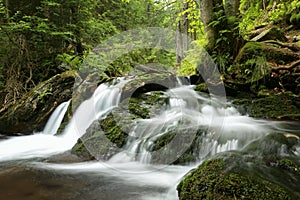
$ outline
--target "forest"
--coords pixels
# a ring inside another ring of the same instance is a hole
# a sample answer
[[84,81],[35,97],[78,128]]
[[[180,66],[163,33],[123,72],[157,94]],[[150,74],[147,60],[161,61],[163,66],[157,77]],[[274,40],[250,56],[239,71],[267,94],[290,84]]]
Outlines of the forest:
[[[64,156],[48,157],[56,162],[73,159],[82,162],[93,160],[109,160],[125,149],[130,148],[129,143],[135,144],[134,138],[142,139],[132,133],[133,128],[151,136],[150,143],[139,143],[139,148],[145,147],[151,158],[141,156],[137,149],[135,161],[154,164],[189,165],[196,162],[198,167],[188,172],[176,186],[179,200],[199,199],[298,199],[300,194],[297,188],[300,182],[300,125],[300,2],[296,0],[69,0],[65,1],[57,0],[0,0],[0,151],[2,143],[16,137],[30,136],[37,132],[45,132],[51,118],[57,109],[62,109],[67,114],[62,115],[59,123],[53,132],[54,136],[68,135],[69,128],[83,104],[90,98],[97,98],[94,111],[85,111],[97,113],[95,118],[82,127],[78,128],[80,134],[70,146],[66,145]],[[214,118],[207,130],[194,111]],[[178,105],[182,106],[179,120],[175,115],[167,115]],[[167,117],[164,125],[157,125],[156,117],[161,116],[163,112]],[[2,164],[5,154],[0,153],[0,168],[6,169],[8,165]],[[200,144],[209,146],[210,152],[204,155]],[[216,128],[219,117],[223,120],[223,130]],[[177,142],[182,145],[180,150],[171,142],[180,135]],[[210,110],[204,110],[208,101],[215,107]],[[154,137],[147,129],[161,133]],[[120,95],[113,87],[122,87]],[[185,85],[192,85],[192,88],[179,89]],[[4,181],[0,172],[0,184]],[[102,98],[100,91],[107,92]],[[146,124],[147,120],[151,121],[152,125]],[[213,140],[219,145],[214,147]],[[229,116],[235,118],[230,122]]]

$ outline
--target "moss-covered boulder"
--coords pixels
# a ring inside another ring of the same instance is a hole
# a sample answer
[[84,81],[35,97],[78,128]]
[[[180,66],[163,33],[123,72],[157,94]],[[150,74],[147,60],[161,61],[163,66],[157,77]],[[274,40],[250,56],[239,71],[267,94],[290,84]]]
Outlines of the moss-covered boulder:
[[221,153],[216,155],[209,160],[204,162],[197,168],[191,171],[180,183],[177,188],[180,200],[197,199],[299,199],[300,195],[298,188],[300,181],[300,172],[299,149],[300,141],[297,136],[293,137],[278,133],[275,133],[261,138],[252,142],[241,151],[236,151]]
[[35,131],[41,131],[44,127],[49,117],[54,110],[59,105],[63,102],[68,101],[72,96],[72,89],[75,81],[76,73],[70,71],[57,75],[46,81],[41,83],[27,93],[23,95],[21,99],[19,100],[13,105],[5,109],[1,110],[0,117],[0,132],[3,134],[12,135],[21,133],[22,134],[29,134]]
[[240,80],[246,82],[253,82],[261,79],[270,74],[271,70],[272,63],[282,64],[286,64],[295,61],[299,59],[299,55],[291,50],[287,48],[281,48],[272,43],[254,42],[247,42],[244,46],[240,51],[235,60],[234,65],[230,69],[231,74],[235,79]]
[[72,149],[72,153],[77,155],[85,159],[91,159],[108,160],[114,155],[123,150],[123,148],[127,141],[129,132],[131,131],[135,124],[135,119],[146,119],[155,114],[159,112],[161,106],[165,103],[166,99],[161,92],[154,92],[156,91],[148,93],[137,93],[130,98],[125,99],[120,103],[119,107],[113,109],[104,119],[100,119],[93,122],[91,126],[87,129],[86,133],[79,139],[77,143]]
[[281,93],[270,93],[265,96],[260,97],[251,99],[247,98],[240,99],[236,99],[232,102],[243,114],[247,114],[252,117],[259,118],[273,119],[280,120],[300,120],[300,95],[295,95],[289,92],[283,92]]
[[127,134],[128,132],[122,129],[122,125],[124,122],[127,126],[132,121],[130,118],[126,119],[123,113],[121,118],[120,110],[116,109],[114,110],[119,114],[113,114],[113,112],[110,112],[105,119],[102,119],[94,121],[83,136],[79,139],[77,143],[72,149],[72,153],[73,153],[81,157],[89,158],[91,159],[95,158],[99,160],[108,160],[112,156],[119,152],[125,143],[128,136]]
[[[296,195],[291,193],[289,190],[272,182],[273,181],[266,180],[250,173],[235,172],[236,168],[232,168],[230,161],[237,161],[235,160],[213,159],[205,162],[196,169],[191,172],[178,186],[177,188],[180,200],[209,199],[292,199]],[[244,163],[243,167],[245,167]]]

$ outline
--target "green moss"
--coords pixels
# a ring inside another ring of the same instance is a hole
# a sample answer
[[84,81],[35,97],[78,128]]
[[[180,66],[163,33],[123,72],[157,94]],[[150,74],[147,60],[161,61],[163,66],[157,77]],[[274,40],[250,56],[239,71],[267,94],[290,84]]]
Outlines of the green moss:
[[167,145],[173,140],[176,135],[176,132],[170,132],[166,134],[165,134],[157,139],[154,143],[154,144],[151,150],[154,151],[156,151]]
[[287,170],[291,172],[292,173],[300,175],[300,168],[299,164],[295,163],[296,162],[289,159],[284,158],[284,159],[279,160],[278,163],[278,167],[284,170]]
[[158,109],[165,103],[167,99],[164,97],[162,92],[154,91],[153,91],[149,93],[144,94],[146,93],[137,94],[133,96],[129,99],[129,103],[128,108],[130,113],[144,119],[146,119],[150,118],[150,113],[152,108],[155,107]]
[[114,117],[112,113],[110,113],[107,117],[100,122],[100,125],[106,136],[111,142],[115,144],[120,148],[125,144],[127,136],[127,133],[123,132],[119,126],[120,125],[116,122]]
[[205,84],[207,83],[201,83],[197,85],[196,86],[194,89],[196,91],[205,92],[209,92],[208,89],[207,85]]
[[257,98],[249,99],[251,98],[234,99],[232,103],[236,106],[241,113],[247,114],[252,117],[259,118],[286,120],[300,120],[300,97],[289,92],[280,93],[268,92],[270,93],[265,93]]
[[94,158],[87,149],[81,139],[79,139],[76,144],[72,149],[71,152],[74,154],[78,155],[79,157],[86,158],[90,160],[94,159]]
[[299,120],[300,108],[300,98],[289,93],[282,93],[275,95],[271,95],[264,98],[260,98],[253,101],[251,105],[249,105],[250,115],[250,116],[258,118],[267,118],[280,119]]
[[288,193],[281,187],[276,185],[271,182],[247,175],[236,173],[228,173],[227,168],[226,162],[222,159],[213,159],[205,162],[196,169],[191,172],[183,181],[181,181],[177,188],[179,195],[179,200],[212,199],[291,199]]

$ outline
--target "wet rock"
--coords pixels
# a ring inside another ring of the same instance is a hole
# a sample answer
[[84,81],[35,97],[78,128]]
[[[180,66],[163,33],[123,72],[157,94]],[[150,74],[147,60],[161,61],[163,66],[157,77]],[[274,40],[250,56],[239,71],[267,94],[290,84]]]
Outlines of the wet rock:
[[[93,122],[91,126],[87,129],[86,133],[78,140],[77,144],[73,147],[71,152],[79,156],[80,157],[88,159],[107,160],[117,153],[121,151],[123,146],[126,141],[127,136],[128,138],[127,132],[121,129],[121,123],[120,119],[116,119],[121,115],[113,115],[111,112],[105,119],[97,120]],[[124,117],[122,123],[125,123]]]
[[171,88],[175,87],[177,83],[176,78],[173,74],[169,73],[153,73],[149,74],[146,74],[136,77],[132,80],[125,84],[123,90],[121,99],[125,99],[137,94],[145,93],[153,91],[164,91]]
[[294,148],[299,147],[300,143],[299,139],[292,139],[288,138],[283,135],[278,133],[267,136],[250,143],[245,149],[240,152],[235,151],[218,154],[213,158],[203,163],[197,168],[191,171],[180,183],[177,188],[180,200],[197,199],[299,199],[300,194],[297,188],[300,182],[300,163]]
[[289,92],[284,92],[282,93],[272,93],[264,97],[249,99],[245,98],[241,99],[234,99],[233,104],[244,114],[249,114],[249,116],[257,118],[275,119],[280,120],[300,120],[300,99],[299,95],[295,95]]
[[134,120],[139,119],[146,119],[160,111],[160,107],[165,103],[166,99],[161,92],[151,92],[149,93],[137,93],[130,98],[123,100],[118,107],[109,112],[107,116],[103,119],[96,120],[92,124],[87,130],[85,134],[79,139],[77,143],[72,149],[72,153],[77,155],[82,158],[89,159],[108,160],[114,155],[124,150],[123,148],[127,141],[129,132],[131,131],[134,125]]
[[1,111],[0,116],[0,132],[7,135],[24,134],[30,134],[35,131],[41,131],[44,127],[49,117],[54,110],[59,105],[63,102],[67,101],[71,98],[72,94],[72,90],[76,74],[75,72],[65,72],[65,73],[57,75],[46,81],[41,83],[27,93],[19,100],[13,105],[6,109]]

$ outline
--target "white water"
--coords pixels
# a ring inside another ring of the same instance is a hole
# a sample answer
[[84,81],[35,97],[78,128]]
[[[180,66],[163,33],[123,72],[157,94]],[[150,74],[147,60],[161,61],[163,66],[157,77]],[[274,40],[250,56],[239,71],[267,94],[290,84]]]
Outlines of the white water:
[[[182,86],[169,90],[164,94],[170,97],[169,103],[162,107],[160,113],[152,115],[152,119],[137,120],[129,134],[132,138],[128,140],[124,151],[116,155],[109,162],[89,162],[73,164],[58,164],[34,163],[34,166],[69,173],[90,173],[94,176],[101,175],[118,179],[118,184],[130,184],[135,186],[158,187],[168,192],[147,192],[139,198],[144,200],[155,199],[163,199],[172,200],[177,199],[175,188],[182,176],[196,165],[186,167],[167,165],[175,159],[172,159],[173,154],[168,154],[168,149],[178,154],[182,150],[180,137],[165,148],[150,153],[153,143],[160,137],[172,131],[183,132],[190,129],[191,136],[186,138],[191,142],[195,135],[194,131],[200,128],[205,130],[198,139],[194,152],[199,162],[216,153],[243,148],[249,142],[269,133],[272,128],[272,123],[260,120],[256,120],[246,116],[242,116],[233,108],[221,102],[216,98],[198,94],[189,86]],[[13,137],[0,142],[0,161],[25,159],[27,158],[44,157],[63,152],[70,149],[82,135],[94,120],[105,115],[110,110],[119,104],[122,88],[127,81],[120,79],[118,84],[113,85],[103,84],[99,86],[92,97],[81,104],[76,111],[72,119],[64,131],[62,136],[54,136],[57,128],[67,108],[67,103],[59,106],[50,119],[43,133],[38,133],[29,136]],[[152,164],[153,158],[163,160],[162,165]]]
[[70,103],[70,99],[69,101],[63,103],[58,106],[48,120],[48,121],[43,131],[44,134],[54,135],[57,131],[62,122],[63,119]]
[[46,157],[66,151],[72,148],[77,141],[77,140],[85,131],[94,120],[104,114],[109,110],[118,105],[120,98],[122,86],[127,82],[123,79],[119,79],[119,83],[115,85],[103,84],[98,87],[92,97],[82,103],[74,114],[72,119],[63,132],[61,136],[54,136],[66,112],[69,102],[62,103],[53,113],[46,124],[44,131],[27,136],[12,137],[6,140],[0,142],[0,161],[11,160],[25,159],[39,157]]
[[[204,94],[201,96],[193,90],[191,86],[183,86],[169,90],[165,94],[170,97],[169,104],[161,108],[161,113],[149,119],[138,120],[129,135],[132,137],[128,141],[124,151],[119,153],[109,160],[112,163],[117,163],[137,161],[144,163],[151,163],[154,156],[154,163],[169,164],[176,160],[176,156],[184,153],[187,149],[182,142],[186,144],[191,144],[196,135],[197,130],[203,130],[202,136],[197,141],[198,144],[194,150],[195,155],[200,163],[206,156],[211,156],[217,153],[227,151],[240,149],[251,141],[269,133],[272,128],[272,123],[240,115],[237,110],[232,107],[224,107],[220,101],[216,98],[212,98]],[[173,131],[177,132],[177,136],[166,146],[156,151],[151,152],[154,143],[161,137],[168,134]],[[186,130],[191,130],[186,133],[180,136],[180,132],[184,132]]]

